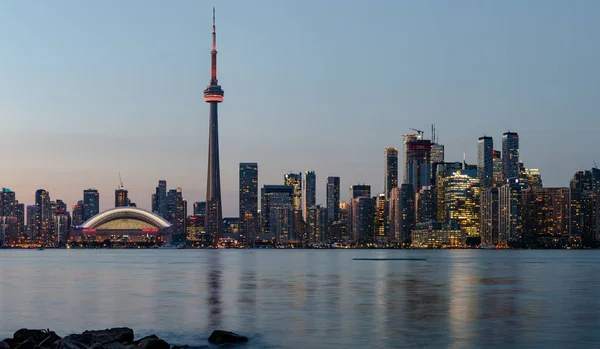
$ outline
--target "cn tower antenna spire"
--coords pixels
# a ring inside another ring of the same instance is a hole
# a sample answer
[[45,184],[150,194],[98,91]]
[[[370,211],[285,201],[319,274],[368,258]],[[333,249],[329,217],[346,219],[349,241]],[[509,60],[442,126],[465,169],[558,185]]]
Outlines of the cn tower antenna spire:
[[211,80],[210,84],[212,85],[216,85],[218,84],[217,75],[217,59],[216,40],[215,9],[213,6],[213,18],[212,35],[212,39],[211,62]]

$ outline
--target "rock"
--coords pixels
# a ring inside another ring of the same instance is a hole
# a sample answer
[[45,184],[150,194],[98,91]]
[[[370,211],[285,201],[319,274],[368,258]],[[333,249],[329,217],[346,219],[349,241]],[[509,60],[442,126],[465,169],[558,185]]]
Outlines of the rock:
[[196,346],[182,345],[180,346],[176,345],[171,348],[172,349],[207,349],[211,348],[210,346],[206,345]]
[[125,347],[125,345],[121,343],[117,342],[112,342],[110,343],[104,344],[103,347],[105,349],[124,349]]
[[0,349],[10,349],[10,345],[4,341],[0,341]]
[[[83,343],[73,339],[72,335],[67,337],[66,337],[55,342],[55,349],[88,349],[87,345]],[[70,337],[72,338],[67,338]]]
[[20,343],[24,342],[29,338],[33,338],[33,339],[36,343],[36,344],[42,341],[45,337],[47,332],[43,330],[35,329],[30,329],[22,328],[24,329],[20,329],[14,333],[13,338],[13,342],[16,343]]
[[24,341],[15,348],[17,349],[35,349],[37,345],[36,340],[32,337],[30,337]]
[[129,328],[124,327],[122,328],[115,328],[103,330],[87,331],[83,332],[81,336],[92,335],[92,342],[97,343],[106,344],[114,342],[130,344],[134,341],[134,334],[133,330]]
[[126,346],[125,345],[125,349],[136,349],[137,347],[137,343],[136,345],[134,341],[134,344],[130,344]]
[[100,343],[96,343],[94,344],[89,348],[92,349],[104,349],[104,346]]
[[210,343],[218,344],[233,343],[244,343],[248,341],[248,337],[231,332],[218,330],[214,330],[208,339]]
[[54,331],[50,331],[45,334],[45,338],[38,344],[39,347],[44,348],[53,348],[55,342],[61,339],[61,337],[57,335]]
[[12,347],[13,343],[14,342],[12,338],[7,338],[1,341],[9,345],[9,347]]
[[92,333],[88,333],[84,332],[83,334],[72,334],[63,338],[63,340],[68,341],[66,342],[71,342],[76,345],[82,344],[83,345],[87,347],[92,345],[93,343],[94,345],[94,337]]
[[159,339],[159,337],[154,334],[147,336],[137,340],[136,340],[131,343],[137,346],[142,341],[146,339]]
[[165,341],[161,339],[157,338],[146,338],[142,340],[141,340],[137,348],[140,349],[170,349],[170,345]]

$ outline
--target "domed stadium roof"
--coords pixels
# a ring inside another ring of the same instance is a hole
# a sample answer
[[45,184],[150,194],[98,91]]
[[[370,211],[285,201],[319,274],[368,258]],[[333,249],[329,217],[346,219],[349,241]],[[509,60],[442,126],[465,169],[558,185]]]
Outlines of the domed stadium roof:
[[134,207],[119,207],[107,210],[96,215],[87,221],[82,226],[83,229],[99,229],[122,230],[153,229],[162,229],[171,227],[170,223],[158,215],[142,209]]

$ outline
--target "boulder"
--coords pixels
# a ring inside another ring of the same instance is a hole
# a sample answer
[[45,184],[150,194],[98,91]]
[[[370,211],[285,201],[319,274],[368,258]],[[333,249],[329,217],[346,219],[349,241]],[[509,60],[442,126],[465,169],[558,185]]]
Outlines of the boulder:
[[42,348],[53,348],[55,342],[61,339],[61,337],[57,335],[54,331],[50,331],[45,334],[45,338],[40,342],[39,342],[38,346]]
[[248,337],[231,332],[219,330],[214,330],[208,339],[210,343],[218,344],[233,343],[244,343],[248,341]]
[[125,349],[125,345],[121,343],[117,342],[110,342],[112,343],[103,344],[103,348],[106,349]]
[[83,336],[90,335],[92,336],[92,342],[97,343],[106,344],[114,342],[130,344],[134,341],[134,333],[132,329],[124,327],[120,328],[113,328],[104,330],[86,331],[82,333]]
[[45,337],[47,332],[43,330],[37,329],[30,329],[22,328],[24,329],[20,329],[14,333],[13,338],[13,342],[16,343],[20,343],[24,342],[29,338],[33,338],[33,339],[36,343],[36,344],[42,341]]
[[6,338],[3,340],[1,341],[9,345],[9,347],[12,347],[13,343],[13,339],[11,338]]
[[161,339],[157,338],[146,338],[142,340],[141,340],[137,348],[140,349],[170,349],[170,345],[165,341]]
[[0,341],[0,349],[10,349],[10,345],[4,341]]
[[72,334],[67,336],[62,339],[66,341],[77,345],[81,344],[87,347],[92,346],[93,343],[94,345],[94,338],[93,334],[88,332],[84,332],[83,334]]
[[104,349],[104,346],[100,343],[95,343],[89,348],[92,349]]
[[132,342],[132,344],[137,345],[135,346],[139,345],[140,342],[147,339],[159,339],[159,337],[154,334],[151,335],[147,336],[146,336]]
[[[55,342],[55,349],[88,349],[88,345],[73,339],[71,336],[66,337]],[[70,337],[72,338],[67,338]],[[91,347],[91,342],[90,345]]]
[[126,346],[125,345],[125,349],[136,349],[137,347],[137,343],[136,345],[134,341],[134,344],[130,344]]
[[36,340],[32,337],[30,337],[27,339],[17,346],[16,345],[16,349],[35,349],[37,345]]

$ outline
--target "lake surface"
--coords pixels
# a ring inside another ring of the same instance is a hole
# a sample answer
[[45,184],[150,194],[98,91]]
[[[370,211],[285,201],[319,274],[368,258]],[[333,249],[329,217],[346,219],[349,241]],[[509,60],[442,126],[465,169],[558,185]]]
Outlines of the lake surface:
[[[8,337],[19,328],[49,328],[62,335],[94,329],[122,326],[134,328],[137,337],[155,333],[172,344],[205,345],[212,329],[230,330],[250,336],[247,348],[565,348],[600,346],[600,251],[399,250],[47,250],[0,250],[0,338]],[[371,261],[352,258],[427,258],[423,261]]]

